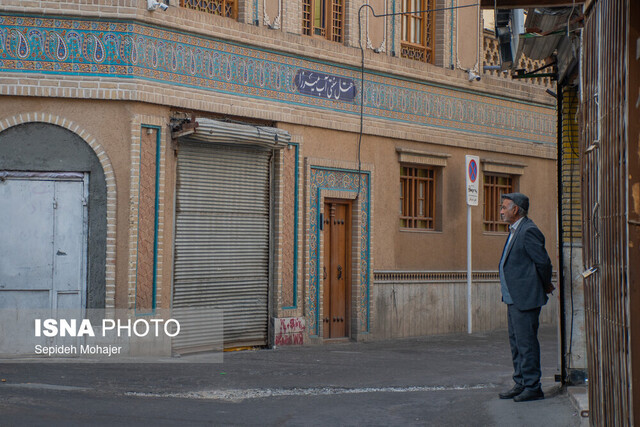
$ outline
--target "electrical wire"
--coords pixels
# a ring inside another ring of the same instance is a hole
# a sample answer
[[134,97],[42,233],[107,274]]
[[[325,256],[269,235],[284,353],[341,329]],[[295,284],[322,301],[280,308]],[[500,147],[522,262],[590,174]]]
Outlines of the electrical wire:
[[370,8],[372,13],[373,17],[384,17],[402,15],[407,15],[432,12],[445,11],[455,9],[459,9],[480,6],[480,3],[476,3],[467,5],[446,7],[429,9],[405,12],[397,12],[382,14],[376,14],[372,6],[365,4],[360,7],[358,13],[359,25],[361,21],[361,17],[360,13],[362,9],[366,7]]

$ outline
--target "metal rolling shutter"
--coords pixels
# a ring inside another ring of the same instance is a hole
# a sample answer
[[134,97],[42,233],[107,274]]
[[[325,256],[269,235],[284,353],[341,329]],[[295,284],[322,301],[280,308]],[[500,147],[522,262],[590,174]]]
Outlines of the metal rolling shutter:
[[269,271],[269,198],[270,150],[241,146],[233,146],[198,142],[182,138],[179,143],[178,160],[174,273],[173,316],[190,328],[174,338],[173,347],[178,352],[205,350],[211,345],[207,332],[207,318],[199,315],[193,308],[209,308],[222,309],[224,318],[224,343],[226,347],[240,345],[263,345],[267,343]]

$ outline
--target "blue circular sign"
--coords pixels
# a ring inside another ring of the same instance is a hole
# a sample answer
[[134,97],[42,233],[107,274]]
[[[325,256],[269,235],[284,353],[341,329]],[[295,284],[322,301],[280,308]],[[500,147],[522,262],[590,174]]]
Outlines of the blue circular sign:
[[478,170],[476,162],[474,159],[471,159],[469,163],[468,170],[468,172],[469,178],[472,183],[475,183],[478,174]]

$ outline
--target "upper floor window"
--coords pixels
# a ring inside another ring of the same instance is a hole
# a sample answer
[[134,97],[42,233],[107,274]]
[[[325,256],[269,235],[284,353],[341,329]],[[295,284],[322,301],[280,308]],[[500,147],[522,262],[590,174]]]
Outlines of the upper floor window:
[[182,7],[217,15],[235,19],[237,18],[237,10],[238,0],[180,0],[180,6]]
[[434,36],[435,30],[435,6],[436,0],[403,0],[402,31],[401,54],[402,57],[429,63],[434,63],[435,59],[435,54],[434,50],[435,44]]
[[303,25],[303,34],[306,35],[322,37],[335,42],[343,42],[344,32],[344,0],[303,0],[303,17],[302,21]]
[[485,174],[484,177],[484,231],[493,232],[504,232],[508,231],[508,224],[501,219],[499,210],[502,202],[501,195],[514,192],[514,177],[510,175],[492,174]]
[[400,182],[401,180],[400,205],[401,209],[400,224],[402,228],[409,228],[433,230],[436,228],[436,168],[432,167],[418,167],[401,165]]

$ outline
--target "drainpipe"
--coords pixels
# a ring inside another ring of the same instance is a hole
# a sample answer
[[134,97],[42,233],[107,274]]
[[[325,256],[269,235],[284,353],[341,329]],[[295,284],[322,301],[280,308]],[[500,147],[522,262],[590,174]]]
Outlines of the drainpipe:
[[566,358],[566,329],[564,287],[564,254],[563,231],[563,208],[562,204],[563,190],[562,174],[563,158],[562,118],[563,110],[562,106],[563,102],[563,87],[558,83],[557,90],[557,176],[558,189],[557,193],[558,217],[558,239],[559,255],[558,278],[559,305],[560,311],[560,378],[556,377],[556,381],[560,381],[563,386],[566,384],[567,375]]

